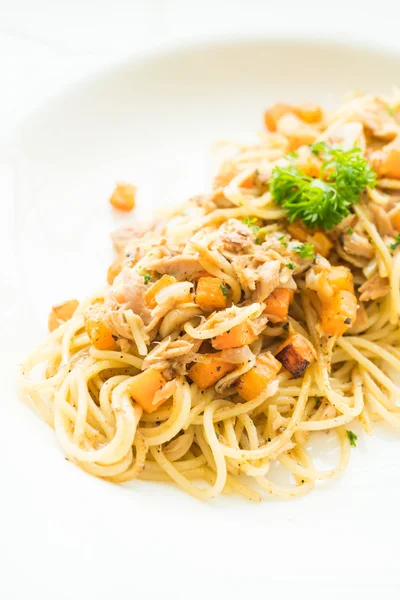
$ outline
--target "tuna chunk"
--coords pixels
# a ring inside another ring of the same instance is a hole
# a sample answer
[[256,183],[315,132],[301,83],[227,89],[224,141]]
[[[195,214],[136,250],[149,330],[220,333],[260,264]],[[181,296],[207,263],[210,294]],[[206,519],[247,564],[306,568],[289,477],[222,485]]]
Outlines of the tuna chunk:
[[389,282],[387,278],[383,278],[377,273],[359,287],[360,297],[360,301],[367,301],[374,300],[387,295],[390,290],[389,286]]
[[204,269],[201,265],[196,256],[182,254],[171,257],[166,257],[153,261],[147,265],[147,270],[153,270],[161,274],[169,274],[174,276],[179,280],[187,280],[194,279],[204,273]]

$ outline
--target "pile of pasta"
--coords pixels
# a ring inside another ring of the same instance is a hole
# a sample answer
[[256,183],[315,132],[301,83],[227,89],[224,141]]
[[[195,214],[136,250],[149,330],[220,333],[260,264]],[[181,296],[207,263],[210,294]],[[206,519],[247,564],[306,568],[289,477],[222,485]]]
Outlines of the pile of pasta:
[[[345,470],[358,436],[350,429],[357,420],[366,434],[372,434],[374,423],[383,420],[398,428],[400,424],[399,390],[395,382],[400,364],[400,94],[397,88],[390,97],[354,94],[332,115],[313,104],[277,104],[265,112],[265,130],[254,145],[231,144],[208,193],[194,198],[148,225],[132,224],[112,234],[117,257],[109,269],[104,291],[81,302],[71,300],[54,307],[49,317],[50,336],[21,364],[19,382],[22,395],[53,429],[65,456],[90,474],[118,484],[135,479],[171,482],[198,499],[210,499],[221,493],[237,493],[255,502],[266,496],[295,497],[310,491],[318,481],[335,478]],[[317,468],[311,454],[311,433],[330,430],[341,451],[337,466],[324,470]],[[269,471],[277,463],[292,476],[290,485],[278,484]],[[123,187],[119,187],[118,208],[124,208]]]

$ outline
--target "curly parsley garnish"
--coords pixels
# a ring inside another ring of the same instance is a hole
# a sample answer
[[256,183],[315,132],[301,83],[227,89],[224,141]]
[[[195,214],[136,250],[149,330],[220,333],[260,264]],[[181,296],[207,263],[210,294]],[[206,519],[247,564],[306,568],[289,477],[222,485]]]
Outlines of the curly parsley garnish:
[[319,142],[311,146],[311,151],[322,159],[320,178],[314,178],[307,175],[298,169],[295,164],[293,158],[289,157],[289,164],[284,167],[277,166],[273,169],[270,182],[270,189],[274,201],[285,209],[288,218],[291,222],[297,219],[302,220],[306,226],[313,228],[321,225],[325,230],[329,230],[342,221],[350,212],[350,206],[359,202],[359,196],[366,186],[373,187],[376,182],[376,176],[372,169],[362,155],[360,148],[356,147],[349,150],[329,147],[325,142]]
[[314,247],[314,245],[310,243],[302,243],[292,249],[302,258],[314,258],[315,254]]
[[356,447],[356,441],[358,438],[358,436],[353,432],[349,430],[346,430],[347,435],[351,446]]
[[148,273],[144,273],[143,276],[144,282],[145,284],[149,283],[150,279],[151,279],[151,275]]
[[228,294],[228,291],[226,287],[222,284],[220,284],[220,288],[224,297],[227,298]]

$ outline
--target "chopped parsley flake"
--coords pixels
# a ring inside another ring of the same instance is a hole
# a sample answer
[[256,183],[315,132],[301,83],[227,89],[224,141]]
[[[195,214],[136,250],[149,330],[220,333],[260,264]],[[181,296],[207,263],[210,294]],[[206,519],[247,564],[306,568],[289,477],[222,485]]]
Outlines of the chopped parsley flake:
[[396,235],[395,242],[390,244],[389,248],[393,251],[397,249],[400,244],[400,233]]
[[144,282],[145,284],[149,283],[150,279],[151,279],[151,275],[148,273],[144,273],[143,276]]
[[346,430],[347,435],[351,446],[356,447],[356,441],[358,438],[358,436],[353,432],[349,430]]
[[246,215],[243,220],[243,223],[252,229],[253,233],[257,233],[260,231],[260,227],[253,224],[259,220],[255,217],[251,218],[247,215]]
[[349,227],[347,231],[348,236],[349,235],[353,235],[354,232],[353,229]]
[[290,269],[293,270],[296,268],[296,264],[294,262],[290,262],[285,265],[285,266]]
[[293,248],[294,251],[302,258],[314,258],[315,253],[314,249],[314,245],[310,243],[303,243]]
[[227,288],[222,284],[220,284],[220,288],[224,297],[227,298],[228,294]]
[[318,409],[320,407],[321,403],[321,398],[317,396],[314,397],[315,403],[315,409]]
[[394,116],[394,112],[392,107],[388,106],[387,109],[388,114],[393,117]]

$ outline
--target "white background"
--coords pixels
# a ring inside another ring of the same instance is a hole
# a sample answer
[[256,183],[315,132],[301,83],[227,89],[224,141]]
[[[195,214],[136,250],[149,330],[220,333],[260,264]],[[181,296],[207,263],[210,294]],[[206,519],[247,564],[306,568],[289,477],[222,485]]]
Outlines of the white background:
[[[86,0],[14,0],[9,2],[0,1],[0,136],[4,137],[32,109],[67,83],[120,58],[175,39],[189,39],[222,31],[305,30],[314,35],[347,39],[369,39],[373,45],[389,39],[400,51],[400,3],[387,0],[378,3],[355,1],[342,2],[237,0],[192,2],[180,0],[114,1]],[[190,517],[182,516],[180,532],[170,523],[162,530],[182,539],[182,553],[193,555],[193,568],[189,574],[179,572],[179,556],[167,558],[171,568],[171,579],[165,582],[165,597],[174,598],[247,597],[249,579],[257,577],[261,597],[286,597],[285,591],[294,563],[301,564],[302,575],[291,587],[291,595],[330,598],[355,598],[361,591],[365,597],[399,598],[399,576],[396,576],[397,539],[388,545],[388,532],[380,529],[379,515],[373,513],[365,528],[365,540],[353,540],[351,536],[351,519],[368,488],[348,499],[347,517],[344,521],[333,514],[327,514],[319,537],[314,534],[315,555],[302,556],[302,540],[309,534],[306,522],[293,522],[293,536],[282,540],[273,523],[257,522],[253,515],[249,523],[237,523],[238,533],[248,531],[249,546],[226,547],[216,531],[210,556],[201,551],[207,541],[190,539]],[[125,554],[120,556],[119,537],[124,535],[123,519],[112,514],[104,515],[85,501],[86,476],[82,474],[82,498],[70,497],[71,515],[59,514],[59,521],[46,526],[47,546],[57,555],[59,544],[70,547],[71,559],[67,566],[44,555],[41,576],[46,598],[95,598],[104,578],[103,590],[112,599],[136,597],[153,598],[151,581],[143,582],[140,578],[140,565],[133,564]],[[45,474],[35,474],[33,460],[27,456],[28,477],[43,493],[33,497],[13,497],[12,479],[0,482],[0,507],[13,513],[0,513],[0,524],[10,519],[16,525],[12,542],[0,532],[0,598],[6,600],[23,599],[21,581],[32,582],[32,598],[40,597],[34,583],[38,578],[24,548],[29,547],[31,553],[40,547],[43,530],[40,523],[35,524],[35,503],[50,501],[58,496],[51,493],[47,496]],[[12,277],[6,231],[12,217],[12,204],[8,201],[12,188],[6,165],[0,165],[0,181],[2,273],[0,288],[4,298],[9,296],[10,315],[5,315],[4,330],[12,336]],[[156,536],[156,529],[150,528],[154,539],[154,554],[146,559],[154,561],[156,579],[158,561],[165,561],[168,554],[168,539]],[[96,552],[96,565],[91,559],[91,545],[102,548],[102,527],[112,527],[114,519],[119,528],[112,537],[115,545]],[[133,514],[128,494],[121,498],[121,513],[126,514],[128,534],[135,533],[131,523],[141,515]],[[265,572],[261,560],[252,556],[251,539],[255,536],[265,537]],[[33,523],[27,540],[26,532],[18,527],[18,512],[28,513]],[[87,514],[87,529],[74,531],[74,513],[77,509]],[[277,573],[269,573],[267,556],[271,551],[282,556]],[[64,518],[70,523],[70,537],[61,540],[57,533]],[[228,558],[233,568],[229,573],[219,571],[218,554]],[[354,557],[353,551],[361,552],[365,571],[354,572],[352,563],[360,564],[360,556]],[[202,507],[198,509],[198,519],[206,519],[212,508]],[[121,577],[110,578],[110,568],[120,564]],[[54,581],[55,574],[59,589],[46,589],[46,580]],[[5,351],[3,364],[15,364],[14,357]],[[387,509],[396,514],[393,499],[387,498]],[[329,552],[330,564],[324,564],[323,555],[333,547],[336,553]],[[0,465],[2,453],[10,453],[13,449],[2,447],[0,434]],[[82,584],[83,579],[94,581],[92,597],[89,586]],[[126,589],[127,574],[131,570],[131,587]],[[132,547],[140,546],[140,540],[132,536]],[[345,580],[359,583],[355,591]],[[108,490],[99,485],[99,493],[110,494]],[[156,518],[163,519],[162,505]],[[95,539],[87,539],[95,529]],[[136,506],[147,499],[142,497]]]

